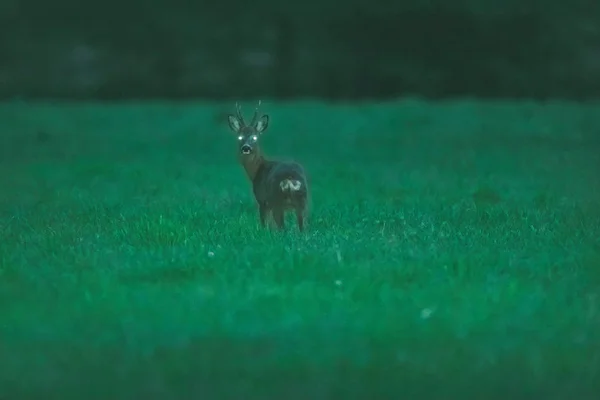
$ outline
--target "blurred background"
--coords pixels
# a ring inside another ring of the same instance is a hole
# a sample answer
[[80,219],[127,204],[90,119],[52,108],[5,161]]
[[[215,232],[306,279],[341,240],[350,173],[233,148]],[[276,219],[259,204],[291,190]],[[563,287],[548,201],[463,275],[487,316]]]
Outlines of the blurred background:
[[436,98],[459,96],[531,98],[558,97],[576,99],[591,98],[600,94],[600,2],[593,0],[510,0],[485,2],[477,0],[377,0],[304,0],[300,2],[225,0],[212,1],[170,0],[3,0],[0,4],[0,97],[95,99],[186,98],[225,99],[259,95],[274,98],[311,97],[334,99],[382,98],[415,95]]

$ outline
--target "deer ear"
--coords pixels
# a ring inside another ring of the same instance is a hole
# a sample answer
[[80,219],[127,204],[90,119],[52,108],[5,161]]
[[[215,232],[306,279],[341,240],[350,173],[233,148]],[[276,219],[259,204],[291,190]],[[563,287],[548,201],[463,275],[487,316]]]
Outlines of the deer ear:
[[259,132],[259,134],[263,132],[267,129],[269,122],[269,116],[265,114],[261,116],[258,120],[255,125],[255,129],[258,134]]
[[228,123],[230,128],[233,132],[238,133],[241,129],[242,125],[239,119],[235,116],[229,113],[228,118]]

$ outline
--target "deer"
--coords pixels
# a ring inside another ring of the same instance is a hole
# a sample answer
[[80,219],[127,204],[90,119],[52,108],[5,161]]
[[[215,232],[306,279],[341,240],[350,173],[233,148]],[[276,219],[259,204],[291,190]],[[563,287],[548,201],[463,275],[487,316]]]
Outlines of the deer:
[[255,109],[251,122],[247,124],[243,117],[240,105],[236,101],[236,113],[227,115],[229,127],[233,133],[237,135],[238,145],[238,158],[252,186],[253,192],[258,208],[260,223],[264,229],[267,225],[270,215],[280,231],[285,229],[285,212],[290,211],[295,211],[298,228],[301,232],[305,230],[305,219],[308,205],[309,191],[305,170],[301,164],[293,161],[280,161],[268,158],[264,154],[260,145],[260,138],[269,126],[269,114],[258,113],[262,101],[259,101]]

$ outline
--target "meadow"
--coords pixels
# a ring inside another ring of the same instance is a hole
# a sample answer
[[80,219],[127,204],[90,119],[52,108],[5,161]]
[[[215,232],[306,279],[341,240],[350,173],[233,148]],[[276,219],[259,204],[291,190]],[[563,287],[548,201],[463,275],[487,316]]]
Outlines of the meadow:
[[[441,102],[405,99],[387,103],[339,104],[263,101],[263,110],[271,115],[271,125],[260,141],[268,156],[302,161],[308,172],[312,193],[307,232],[297,233],[291,215],[285,232],[260,228],[251,188],[237,160],[236,139],[228,130],[223,114],[234,109],[233,103],[89,103],[13,102],[0,104],[0,399],[321,399],[530,398],[587,400],[600,392],[600,103],[474,101],[469,99]],[[253,103],[245,102],[242,109],[250,114]]]

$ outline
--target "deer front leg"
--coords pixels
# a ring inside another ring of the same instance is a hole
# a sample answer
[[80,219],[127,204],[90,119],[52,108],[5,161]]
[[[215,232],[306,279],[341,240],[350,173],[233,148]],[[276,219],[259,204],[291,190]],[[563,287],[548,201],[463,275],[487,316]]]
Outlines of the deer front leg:
[[275,223],[280,230],[284,230],[284,212],[283,208],[279,207],[274,209],[273,208],[272,212]]
[[259,213],[261,225],[263,228],[266,227],[266,220],[268,216],[269,210],[266,204],[264,203],[259,203]]

